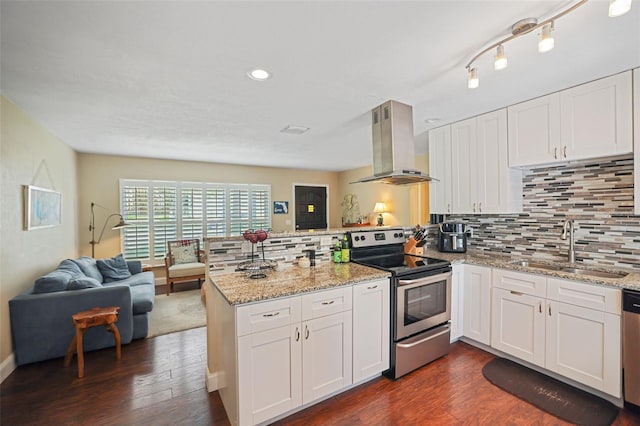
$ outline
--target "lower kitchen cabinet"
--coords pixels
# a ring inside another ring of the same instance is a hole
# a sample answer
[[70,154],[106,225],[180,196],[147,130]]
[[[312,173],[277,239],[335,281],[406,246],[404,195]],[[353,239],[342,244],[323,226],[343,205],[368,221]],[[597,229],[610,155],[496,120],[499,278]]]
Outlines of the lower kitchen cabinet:
[[[621,295],[619,289],[602,287],[580,282],[496,269],[493,276],[492,304],[491,347],[618,398],[621,394]],[[530,294],[512,289],[514,285],[527,290]],[[521,285],[535,282],[535,285]]]
[[459,264],[457,265],[452,265],[452,280],[451,303],[451,329],[450,341],[453,342],[463,336],[464,306],[464,299],[463,288],[464,284],[463,279],[463,273],[464,265]]
[[353,382],[355,383],[374,376],[389,368],[390,316],[390,281],[386,279],[357,284],[353,286]]
[[492,297],[491,346],[499,350],[536,365],[545,367],[545,328],[544,299],[512,290],[507,290],[493,287]]
[[463,265],[463,304],[464,308],[463,319],[463,335],[466,337],[490,346],[491,324],[491,296],[492,274],[491,268],[472,265]]

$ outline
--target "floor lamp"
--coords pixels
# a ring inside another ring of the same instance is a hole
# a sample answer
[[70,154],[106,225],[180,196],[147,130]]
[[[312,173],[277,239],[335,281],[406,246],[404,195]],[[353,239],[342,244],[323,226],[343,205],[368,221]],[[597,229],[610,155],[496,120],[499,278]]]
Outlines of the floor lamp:
[[90,242],[92,249],[91,253],[93,258],[95,258],[95,245],[100,243],[110,218],[115,216],[119,216],[119,222],[114,226],[110,229],[114,230],[129,226],[131,226],[131,224],[125,222],[122,215],[118,213],[113,213],[109,215],[105,221],[99,236],[98,240],[96,242],[95,236],[95,232],[96,228],[95,223],[95,218],[94,207],[100,207],[108,211],[108,209],[93,202],[91,204],[91,215],[89,229],[92,234],[92,239]]

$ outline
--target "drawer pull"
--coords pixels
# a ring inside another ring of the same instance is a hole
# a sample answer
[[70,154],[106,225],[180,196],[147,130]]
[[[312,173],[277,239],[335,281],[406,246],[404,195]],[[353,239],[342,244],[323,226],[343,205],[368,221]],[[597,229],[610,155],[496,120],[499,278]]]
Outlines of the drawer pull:
[[274,312],[276,313],[263,314],[263,317],[273,317],[279,315],[280,312]]
[[516,291],[511,290],[510,293],[514,295],[521,296],[523,295],[523,293]]
[[373,286],[367,287],[367,289],[372,290],[372,289],[376,289],[378,286],[379,285],[375,285]]
[[305,326],[305,340],[308,340],[309,336],[309,331],[308,326]]
[[563,149],[563,154],[564,158],[567,158],[567,146],[564,146]]
[[300,332],[297,326],[296,328],[296,332],[295,336],[296,334],[295,340],[298,341],[300,340]]
[[333,300],[326,302],[322,302],[322,305],[330,305],[334,303],[334,300]]
[[551,305],[549,305],[548,308],[548,312],[549,316],[553,315],[551,313]]
[[540,301],[539,304],[539,313],[542,313],[542,305]]
[[554,147],[554,159],[557,159],[558,158],[557,153],[557,147]]

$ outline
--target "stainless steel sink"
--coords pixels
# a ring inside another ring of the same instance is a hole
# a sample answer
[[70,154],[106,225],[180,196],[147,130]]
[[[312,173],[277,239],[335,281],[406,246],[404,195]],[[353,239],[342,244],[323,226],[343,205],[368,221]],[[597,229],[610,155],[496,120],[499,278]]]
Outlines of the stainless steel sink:
[[625,273],[608,272],[582,268],[566,267],[560,265],[556,265],[532,261],[522,260],[511,262],[513,265],[530,268],[564,272],[601,278],[618,279],[626,277],[629,274]]
[[620,273],[600,271],[586,269],[576,268],[561,268],[560,270],[564,272],[574,273],[574,274],[590,276],[602,278],[618,279],[626,277],[629,274],[625,273]]

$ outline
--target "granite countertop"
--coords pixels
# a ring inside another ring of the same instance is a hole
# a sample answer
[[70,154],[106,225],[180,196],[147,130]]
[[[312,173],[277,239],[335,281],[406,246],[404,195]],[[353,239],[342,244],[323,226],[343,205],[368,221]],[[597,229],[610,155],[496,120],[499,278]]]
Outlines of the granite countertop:
[[370,280],[389,277],[389,273],[384,271],[352,263],[338,264],[324,262],[314,267],[304,268],[296,266],[276,270],[268,273],[266,278],[258,279],[250,279],[242,272],[208,277],[211,282],[221,293],[230,305],[236,305],[293,295],[347,285]]
[[[553,261],[531,257],[504,255],[479,251],[469,251],[465,253],[442,253],[435,250],[429,250],[424,252],[424,256],[447,260],[454,264],[470,264],[511,270],[585,282],[611,287],[640,290],[640,272],[630,269],[616,268],[605,266]],[[598,277],[562,271],[550,270],[517,265],[517,261],[526,261],[554,265],[562,267],[586,269],[605,272],[622,273],[629,274],[622,278],[612,278]]]

